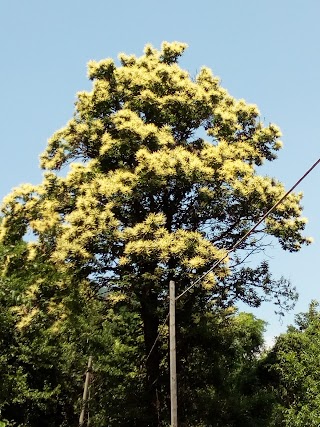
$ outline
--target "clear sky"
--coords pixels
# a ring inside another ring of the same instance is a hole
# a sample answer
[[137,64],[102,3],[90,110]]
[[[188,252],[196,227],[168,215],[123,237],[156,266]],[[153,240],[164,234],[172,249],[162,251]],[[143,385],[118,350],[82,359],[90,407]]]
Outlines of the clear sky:
[[[158,48],[163,40],[187,42],[190,46],[180,64],[194,75],[202,65],[208,66],[222,79],[222,84],[234,96],[257,104],[265,121],[277,123],[283,131],[284,149],[280,152],[278,160],[264,168],[264,172],[281,179],[288,188],[319,158],[320,126],[320,57],[319,53],[320,31],[320,2],[316,0],[199,0],[195,1],[177,0],[124,0],[120,1],[96,0],[87,1],[81,0],[0,0],[0,41],[1,45],[0,92],[1,153],[0,162],[0,199],[14,187],[24,182],[40,183],[42,174],[38,166],[38,157],[45,147],[47,138],[72,116],[76,91],[91,88],[86,76],[86,63],[91,59],[115,58],[119,52],[141,54],[145,44],[149,42]],[[311,299],[320,299],[318,274],[320,246],[319,198],[320,166],[298,187],[304,194],[305,215],[309,220],[306,232],[315,238],[314,244],[297,254],[288,254],[275,247],[267,251],[274,275],[288,277],[298,289],[300,297],[294,312],[306,311]],[[267,337],[283,332],[287,324],[293,321],[293,313],[287,315],[281,324],[273,312],[274,306],[267,304],[254,313],[269,322]]]

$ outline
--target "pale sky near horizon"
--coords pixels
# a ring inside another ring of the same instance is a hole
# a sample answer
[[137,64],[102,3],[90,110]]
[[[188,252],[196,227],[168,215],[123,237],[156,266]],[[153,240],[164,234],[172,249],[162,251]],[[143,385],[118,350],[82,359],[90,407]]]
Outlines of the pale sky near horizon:
[[[0,112],[1,129],[0,186],[0,200],[13,188],[23,182],[40,183],[42,174],[38,165],[38,156],[45,148],[47,138],[71,118],[76,91],[90,89],[91,85],[86,76],[86,63],[91,59],[116,58],[119,52],[141,54],[146,42],[158,48],[163,40],[188,42],[189,47],[180,64],[194,75],[202,65],[208,66],[221,78],[222,84],[233,96],[257,104],[266,123],[273,122],[282,128],[284,146],[275,162],[264,168],[265,172],[282,180],[288,188],[319,158],[320,102],[320,59],[319,52],[320,30],[320,2],[316,0],[241,0],[226,0],[222,1],[200,0],[193,2],[166,0],[160,2],[153,0],[111,2],[100,0],[57,0],[53,1],[29,0],[0,0],[0,35],[1,51],[0,84],[1,95]],[[267,254],[275,276],[286,276],[297,287],[300,297],[295,309],[280,322],[273,313],[274,307],[269,303],[254,312],[256,316],[269,322],[267,338],[285,331],[287,324],[292,323],[294,314],[306,310],[311,299],[319,299],[318,268],[320,249],[320,230],[318,193],[320,181],[320,166],[297,188],[304,193],[304,213],[309,220],[305,234],[314,237],[314,244],[295,254],[284,253],[278,247],[270,248]]]

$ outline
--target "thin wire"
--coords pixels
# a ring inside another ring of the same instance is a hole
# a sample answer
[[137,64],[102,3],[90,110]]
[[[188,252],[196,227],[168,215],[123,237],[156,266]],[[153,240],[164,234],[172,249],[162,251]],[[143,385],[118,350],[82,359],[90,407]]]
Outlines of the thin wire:
[[160,329],[159,327],[159,332],[150,350],[145,362],[147,362],[147,361],[149,358],[152,352],[155,347],[156,344],[160,337],[161,333],[161,329],[167,322],[169,318],[169,311],[166,317],[164,322],[162,324]]
[[223,261],[227,258],[229,254],[235,250],[242,242],[246,240],[248,236],[252,233],[277,206],[293,191],[303,180],[320,162],[320,157],[291,188],[268,210],[256,224],[235,243],[231,249],[227,250],[224,256],[223,256],[214,263],[209,270],[208,270],[194,282],[178,296],[177,295],[176,300],[180,299],[181,297],[195,286],[212,271]]

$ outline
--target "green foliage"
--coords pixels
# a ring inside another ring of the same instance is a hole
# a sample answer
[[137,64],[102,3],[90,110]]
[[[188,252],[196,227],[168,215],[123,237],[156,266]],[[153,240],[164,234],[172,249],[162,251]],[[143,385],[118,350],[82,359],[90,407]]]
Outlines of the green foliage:
[[317,308],[319,304],[314,301],[310,304],[309,311],[296,317],[296,326],[290,326],[286,333],[277,338],[274,348],[269,353],[263,363],[260,373],[263,380],[274,393],[275,399],[273,418],[270,425],[275,426],[281,425],[291,427],[318,426],[320,422],[320,387],[319,383],[320,367],[320,314]]
[[[128,304],[121,300],[108,307],[105,302],[85,298],[78,287],[72,285],[67,276],[63,279],[69,283],[68,290],[61,298],[64,305],[70,308],[70,314],[57,321],[56,313],[45,312],[45,304],[27,324],[21,321],[20,313],[11,309],[16,301],[8,299],[7,289],[19,281],[17,272],[10,283],[7,275],[7,288],[1,283],[2,296],[0,353],[3,368],[0,375],[1,385],[0,406],[3,417],[10,420],[10,426],[29,427],[40,425],[51,427],[76,425],[79,416],[84,376],[88,355],[92,354],[94,358],[93,378],[90,389],[89,411],[91,425],[95,427],[114,426],[147,426],[152,424],[148,402],[149,387],[147,377],[144,345],[143,324],[135,303]],[[255,319],[252,315],[242,313],[238,314],[230,309],[209,311],[201,306],[201,298],[198,298],[197,314],[188,315],[186,304],[180,307],[178,320],[179,324],[178,371],[180,419],[186,425],[259,425],[250,423],[254,416],[254,410],[261,405],[261,398],[248,387],[249,377],[253,375],[257,355],[262,343],[263,322]],[[167,327],[162,330],[160,351],[162,359],[157,392],[164,403],[158,408],[161,425],[168,425],[169,403],[167,340]],[[34,276],[26,276],[20,271],[20,281],[34,280]],[[55,284],[52,276],[52,284],[47,283],[48,288]]]
[[3,418],[10,421],[10,426],[33,427],[38,425],[51,427],[76,425],[79,417],[85,370],[89,353],[94,356],[94,373],[90,403],[90,412],[93,426],[118,425],[124,420],[122,407],[127,406],[127,415],[129,419],[139,419],[145,412],[144,403],[141,392],[145,371],[138,363],[141,358],[142,337],[138,340],[142,333],[141,322],[136,313],[130,312],[130,308],[119,308],[117,315],[112,309],[106,309],[105,303],[91,299],[83,299],[81,294],[64,296],[63,303],[70,307],[70,315],[57,320],[42,308],[28,323],[21,323],[20,314],[13,310],[8,301],[1,300],[1,315],[2,325],[0,337],[0,360],[2,364],[0,379],[2,385],[0,393],[0,407]]
[[[0,284],[0,301],[2,326],[0,336],[0,357],[2,369],[0,373],[0,380],[2,385],[0,395],[0,407],[3,418],[10,421],[10,426],[33,426],[37,425],[50,426],[60,425],[65,426],[72,424],[64,421],[75,419],[73,407],[78,398],[82,385],[81,376],[77,365],[77,373],[73,372],[75,363],[81,363],[77,354],[75,336],[70,343],[70,336],[74,331],[68,334],[56,332],[56,326],[57,320],[46,312],[44,307],[38,307],[34,310],[32,320],[27,316],[22,316],[22,309],[27,306],[24,302],[23,287],[29,287],[35,277],[30,272],[19,269],[11,278],[7,276]],[[45,305],[45,294],[43,304]]]
[[202,315],[198,315],[179,333],[184,335],[180,336],[178,352],[178,373],[180,412],[180,421],[189,426],[203,425],[222,426],[262,426],[266,416],[263,406],[266,400],[266,395],[257,391],[254,386],[257,361],[263,342],[264,321],[255,319],[253,315],[245,313],[236,314],[234,310],[219,310]]

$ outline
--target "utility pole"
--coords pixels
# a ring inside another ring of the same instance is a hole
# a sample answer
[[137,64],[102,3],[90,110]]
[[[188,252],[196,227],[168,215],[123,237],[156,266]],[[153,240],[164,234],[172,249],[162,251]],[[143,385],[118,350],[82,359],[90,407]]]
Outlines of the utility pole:
[[170,355],[170,386],[171,408],[171,427],[178,427],[177,412],[177,390],[176,367],[176,333],[175,310],[176,301],[175,296],[175,282],[171,280],[170,282],[169,289],[170,306],[169,313],[170,318],[169,323]]
[[86,405],[87,401],[89,388],[91,372],[92,368],[92,356],[89,356],[88,364],[87,368],[85,381],[83,394],[82,403],[82,407],[80,416],[79,421],[79,427],[81,427],[84,425],[84,421]]

